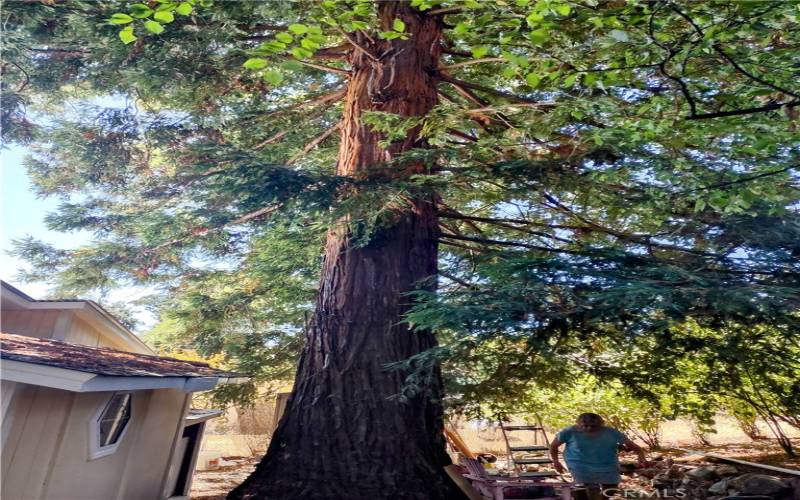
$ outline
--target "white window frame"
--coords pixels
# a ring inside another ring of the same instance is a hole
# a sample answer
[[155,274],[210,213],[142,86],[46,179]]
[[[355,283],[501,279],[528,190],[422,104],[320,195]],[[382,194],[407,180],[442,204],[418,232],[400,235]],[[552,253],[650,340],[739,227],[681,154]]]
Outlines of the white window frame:
[[[103,402],[98,409],[93,415],[89,423],[89,459],[93,460],[110,455],[116,452],[129,428],[133,419],[133,393],[130,391],[119,391],[113,393],[107,398]],[[130,395],[130,399],[131,409],[129,418],[118,438],[116,442],[112,444],[104,446],[100,446],[100,428],[99,421],[103,413],[114,397],[121,394],[126,394]]]

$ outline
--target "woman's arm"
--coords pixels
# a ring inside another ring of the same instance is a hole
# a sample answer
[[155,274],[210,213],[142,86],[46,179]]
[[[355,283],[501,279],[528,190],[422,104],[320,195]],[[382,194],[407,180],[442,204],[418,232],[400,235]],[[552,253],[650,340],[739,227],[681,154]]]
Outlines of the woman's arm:
[[629,438],[625,437],[622,444],[628,449],[635,452],[638,458],[638,465],[641,467],[646,467],[648,464],[645,453],[645,450],[637,444],[631,440]]
[[560,474],[564,474],[565,468],[559,460],[559,456],[558,449],[562,443],[556,436],[550,444],[549,452],[555,471]]

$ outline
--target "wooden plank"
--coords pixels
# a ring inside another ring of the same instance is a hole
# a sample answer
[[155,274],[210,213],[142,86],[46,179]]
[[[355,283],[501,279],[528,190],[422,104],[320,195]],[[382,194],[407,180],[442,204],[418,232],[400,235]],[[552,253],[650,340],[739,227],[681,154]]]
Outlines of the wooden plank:
[[800,477],[800,470],[790,469],[768,465],[755,463],[737,459],[735,459],[715,454],[705,454],[707,457],[728,462],[772,471],[790,475],[796,477]]
[[740,465],[776,472],[789,475],[796,477],[800,477],[800,470],[783,468],[769,465],[750,462],[732,458],[717,454],[697,452],[690,450],[678,448],[680,451],[684,451],[691,455],[698,455]]
[[465,494],[470,500],[484,500],[484,498],[471,484],[461,473],[461,471],[459,467],[455,465],[447,465],[444,470],[453,481]]
[[467,458],[472,459],[477,459],[476,455],[470,450],[459,434],[456,429],[448,424],[445,427],[444,431],[446,436],[454,447],[457,448],[460,453]]

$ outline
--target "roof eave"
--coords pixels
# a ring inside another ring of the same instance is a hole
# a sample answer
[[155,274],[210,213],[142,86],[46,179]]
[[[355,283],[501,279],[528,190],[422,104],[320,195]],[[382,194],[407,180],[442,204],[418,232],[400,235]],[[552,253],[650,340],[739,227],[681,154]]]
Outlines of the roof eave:
[[159,377],[137,376],[107,376],[45,365],[20,361],[3,359],[0,365],[0,378],[10,381],[74,392],[92,392],[157,389],[177,389],[187,393],[211,390],[219,383],[242,383],[247,378],[209,377]]

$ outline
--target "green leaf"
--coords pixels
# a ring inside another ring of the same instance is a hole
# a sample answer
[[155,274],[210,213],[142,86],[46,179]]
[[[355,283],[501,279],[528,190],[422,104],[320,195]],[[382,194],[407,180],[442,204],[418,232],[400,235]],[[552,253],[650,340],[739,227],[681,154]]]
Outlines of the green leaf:
[[320,44],[325,43],[327,39],[326,37],[320,34],[317,34],[312,31],[308,31],[310,32],[304,37]]
[[268,63],[267,59],[259,58],[250,58],[243,63],[243,66],[248,69],[255,70],[261,69],[266,67]]
[[281,63],[281,67],[289,71],[297,71],[302,70],[304,66],[296,60],[291,60],[291,59]]
[[273,70],[264,72],[263,79],[267,82],[274,86],[277,86],[281,84],[283,80],[283,76],[280,72]]
[[571,9],[570,5],[566,4],[559,4],[552,8],[554,8],[555,12],[563,16],[566,16],[570,14],[571,10]]
[[544,15],[540,12],[534,11],[529,14],[526,18],[526,20],[530,26],[533,26],[538,23],[544,20]]
[[472,54],[474,58],[481,58],[488,54],[489,50],[489,46],[479,46],[477,47],[473,47],[472,50]]
[[453,30],[454,33],[458,35],[463,35],[469,32],[469,27],[466,23],[461,22],[457,24]]
[[304,38],[301,42],[301,46],[312,51],[314,51],[320,48],[320,45],[312,40],[308,38]]
[[282,53],[285,49],[287,45],[285,43],[275,40],[271,40],[273,41],[266,42],[260,45],[257,50],[275,54]]
[[394,19],[393,24],[393,29],[398,32],[404,32],[406,27],[405,23],[402,20],[398,19]]
[[193,8],[191,4],[187,2],[181,2],[176,9],[176,12],[181,15],[187,16],[191,14],[193,10]]
[[717,210],[722,210],[728,205],[729,201],[728,195],[722,191],[712,191],[709,196],[707,201],[710,206]]
[[125,44],[129,44],[133,42],[138,39],[133,32],[133,26],[129,26],[119,31],[119,37],[121,41]]
[[296,34],[303,34],[309,31],[309,29],[306,25],[300,24],[290,24],[288,27],[289,31]]
[[699,212],[706,208],[706,204],[705,200],[701,199],[697,199],[695,202],[694,208],[694,212]]
[[305,48],[301,47],[295,47],[291,52],[294,57],[298,59],[303,59],[308,58],[313,56],[313,52]]
[[174,16],[172,12],[166,11],[158,11],[153,15],[153,19],[162,23],[170,23],[174,21]]
[[568,88],[573,86],[575,82],[579,75],[579,73],[573,73],[565,78],[563,85],[564,87]]
[[365,17],[370,15],[371,11],[371,6],[366,3],[358,3],[352,9],[355,14],[361,16]]
[[383,39],[388,40],[403,38],[404,34],[403,33],[399,33],[395,31],[383,31],[378,33],[379,37],[379,38]]
[[155,34],[159,34],[163,32],[164,31],[164,27],[158,22],[150,20],[150,21],[145,22],[145,26],[146,30],[150,32]]
[[108,21],[110,24],[121,25],[131,23],[134,19],[130,15],[122,13],[114,13]]
[[541,80],[539,76],[533,73],[529,73],[526,77],[526,81],[528,85],[534,88],[538,86]]
[[294,38],[288,33],[284,32],[280,32],[275,35],[275,38],[279,41],[287,44],[293,42]]
[[154,11],[145,4],[138,3],[130,6],[130,11],[131,9],[130,15],[135,18],[146,18],[150,16]]
[[611,37],[619,42],[627,42],[629,39],[628,35],[625,31],[617,29],[613,29],[609,34]]
[[532,31],[528,34],[528,37],[534,44],[541,45],[549,39],[549,34],[547,30],[543,29],[540,29]]
[[349,22],[349,27],[348,29],[352,31],[359,30],[365,30],[369,28],[369,24],[363,21],[355,20],[350,23]]

